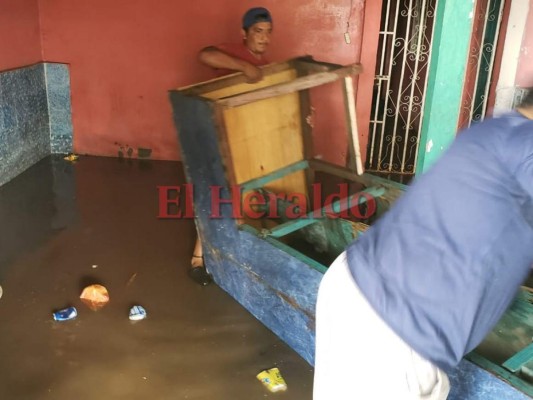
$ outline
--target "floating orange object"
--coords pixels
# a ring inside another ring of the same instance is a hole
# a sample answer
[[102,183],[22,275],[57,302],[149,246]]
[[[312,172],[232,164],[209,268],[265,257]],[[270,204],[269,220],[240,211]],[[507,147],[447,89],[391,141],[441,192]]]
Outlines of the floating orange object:
[[109,301],[109,295],[107,289],[103,286],[98,284],[94,284],[85,288],[80,296],[80,298],[84,304],[85,304],[90,308],[95,311],[101,308],[106,305]]

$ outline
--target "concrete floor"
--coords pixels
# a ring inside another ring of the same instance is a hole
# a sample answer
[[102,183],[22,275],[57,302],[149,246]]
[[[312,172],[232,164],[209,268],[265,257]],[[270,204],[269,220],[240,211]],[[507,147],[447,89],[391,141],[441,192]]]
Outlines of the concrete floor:
[[[0,188],[0,284],[4,291],[0,303],[0,399],[130,399],[214,399],[249,400],[269,398],[312,399],[312,369],[309,365],[217,286],[199,287],[186,277],[194,237],[194,225],[192,220],[158,220],[158,185],[177,185],[184,182],[181,164],[174,162],[144,162],[109,158],[83,157],[75,164],[49,157]],[[102,283],[110,292],[110,303],[98,312],[91,311],[79,299],[82,288],[91,283]],[[275,366],[279,367],[289,387],[286,393],[269,393],[255,377],[258,372]],[[74,321],[54,322],[51,312],[72,305],[78,308],[78,316]],[[134,323],[128,320],[128,309],[135,304],[143,305],[148,313],[148,319]]]

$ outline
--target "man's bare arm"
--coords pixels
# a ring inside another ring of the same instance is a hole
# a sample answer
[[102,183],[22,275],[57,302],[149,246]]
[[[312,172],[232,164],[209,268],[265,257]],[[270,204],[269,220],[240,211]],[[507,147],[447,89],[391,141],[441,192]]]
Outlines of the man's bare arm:
[[257,67],[244,60],[231,56],[221,51],[215,47],[210,46],[203,49],[199,52],[198,59],[204,64],[210,67],[220,69],[226,69],[244,73],[249,82],[256,82],[262,79],[262,71]]

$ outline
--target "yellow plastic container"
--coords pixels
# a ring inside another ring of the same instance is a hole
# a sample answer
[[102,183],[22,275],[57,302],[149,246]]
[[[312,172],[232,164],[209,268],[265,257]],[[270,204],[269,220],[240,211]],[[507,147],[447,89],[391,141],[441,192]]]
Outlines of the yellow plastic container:
[[260,380],[267,389],[272,392],[284,391],[287,389],[287,385],[278,368],[273,368],[261,372],[257,375],[257,379]]

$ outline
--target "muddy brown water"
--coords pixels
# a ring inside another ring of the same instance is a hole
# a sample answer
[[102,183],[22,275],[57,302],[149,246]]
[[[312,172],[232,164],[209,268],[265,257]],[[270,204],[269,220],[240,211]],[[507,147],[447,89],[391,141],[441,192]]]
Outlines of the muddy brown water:
[[[249,400],[270,398],[311,399],[313,370],[307,363],[215,284],[201,288],[187,278],[186,271],[194,241],[194,225],[192,220],[162,220],[157,218],[157,186],[184,184],[182,165],[176,162],[123,160],[115,158],[83,157],[74,165],[57,157],[48,157],[0,188],[0,284],[4,291],[0,303],[0,400],[67,399],[214,399]],[[103,284],[109,291],[111,302],[100,311],[92,311],[79,300],[82,288],[91,283]],[[289,387],[285,393],[269,393],[255,377],[258,372],[275,366],[279,368]],[[78,310],[78,317],[72,321],[56,322],[52,319],[52,311],[74,305]],[[147,310],[148,319],[131,323],[127,312],[133,304],[140,304]]]

